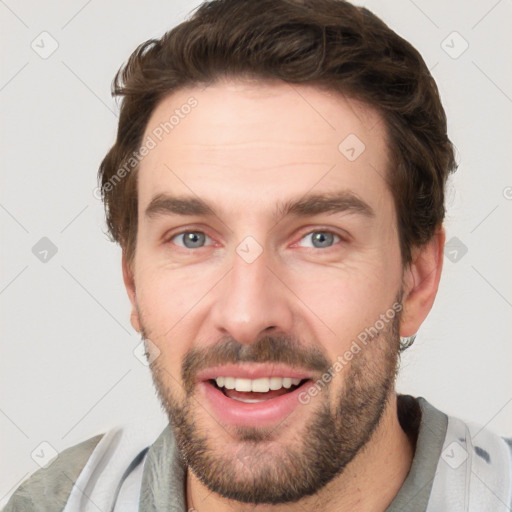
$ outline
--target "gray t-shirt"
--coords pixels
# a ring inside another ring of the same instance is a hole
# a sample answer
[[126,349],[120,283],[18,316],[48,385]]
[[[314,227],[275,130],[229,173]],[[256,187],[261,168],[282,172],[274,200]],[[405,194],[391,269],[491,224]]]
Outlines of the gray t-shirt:
[[[167,426],[154,442],[140,436],[137,429],[117,429],[95,437],[62,452],[53,464],[37,472],[19,487],[5,507],[4,512],[56,511],[77,512],[92,509],[92,504],[107,512],[187,512],[185,481],[186,468],[180,456],[171,427]],[[467,424],[438,410],[421,397],[398,395],[398,416],[401,426],[416,446],[411,468],[403,484],[386,512],[488,512],[506,512],[512,510],[512,441],[500,437],[485,429]]]

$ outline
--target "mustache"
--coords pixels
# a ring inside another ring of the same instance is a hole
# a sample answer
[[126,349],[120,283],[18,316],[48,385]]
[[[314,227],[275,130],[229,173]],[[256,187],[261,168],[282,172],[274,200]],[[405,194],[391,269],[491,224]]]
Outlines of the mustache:
[[213,366],[248,362],[257,363],[278,363],[323,373],[327,371],[331,364],[327,356],[319,349],[315,347],[307,347],[302,344],[293,336],[284,335],[265,335],[252,344],[242,344],[231,337],[222,338],[219,342],[208,347],[195,347],[188,351],[182,362],[181,376],[187,394],[191,394],[194,390],[197,373]]

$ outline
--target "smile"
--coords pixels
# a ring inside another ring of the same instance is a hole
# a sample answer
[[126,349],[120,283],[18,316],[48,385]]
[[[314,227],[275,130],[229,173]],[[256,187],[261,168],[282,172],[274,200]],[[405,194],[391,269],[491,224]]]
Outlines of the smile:
[[247,403],[260,403],[278,397],[296,389],[305,381],[298,378],[280,377],[264,377],[256,379],[239,378],[231,377],[218,377],[210,381],[215,386],[222,391],[224,395],[232,399]]
[[297,410],[307,406],[299,402],[299,394],[313,383],[313,376],[303,371],[280,365],[258,364],[240,364],[211,368],[202,372],[198,376],[198,388],[200,401],[208,411],[219,423],[236,426],[264,427],[280,423]]

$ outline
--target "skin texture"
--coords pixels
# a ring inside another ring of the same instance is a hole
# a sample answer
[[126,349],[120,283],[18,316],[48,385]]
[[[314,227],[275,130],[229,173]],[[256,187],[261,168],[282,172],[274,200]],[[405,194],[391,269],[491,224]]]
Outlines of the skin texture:
[[[386,133],[382,119],[370,106],[309,86],[227,80],[205,87],[186,88],[163,98],[151,116],[145,138],[192,96],[198,103],[145,157],[138,172],[139,210],[137,244],[133,262],[123,261],[124,280],[132,305],[131,325],[148,341],[148,351],[159,355],[151,364],[154,382],[188,466],[187,501],[196,511],[297,510],[385,510],[396,494],[410,469],[414,448],[398,423],[394,387],[399,337],[415,334],[432,306],[440,277],[444,234],[441,228],[427,245],[413,250],[413,263],[404,269],[401,260],[393,199],[385,181],[388,161]],[[299,367],[318,377],[344,354],[359,334],[372,326],[401,299],[403,310],[334,375],[326,388],[271,428],[233,427],[213,414],[195,382],[197,371],[219,363],[263,362],[271,359]],[[353,209],[299,217],[275,215],[277,204],[314,194],[348,192],[370,207],[372,216]],[[205,199],[215,210],[215,215],[145,214],[148,204],[161,193]],[[352,162],[337,147],[349,134],[355,134],[366,147]],[[247,236],[254,238],[249,253],[262,252],[250,263],[235,250]],[[187,249],[183,231],[199,232]]]

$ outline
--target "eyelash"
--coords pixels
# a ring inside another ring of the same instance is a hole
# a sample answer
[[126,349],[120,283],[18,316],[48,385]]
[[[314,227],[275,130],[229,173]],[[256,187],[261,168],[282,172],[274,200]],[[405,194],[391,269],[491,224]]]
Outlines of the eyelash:
[[[326,248],[304,247],[307,249],[317,249],[322,251],[327,252],[335,247],[338,243],[347,241],[347,237],[345,237],[338,233],[329,229],[317,228],[304,233],[295,244],[292,245],[295,246],[302,240],[306,237],[313,234],[318,232],[331,234],[339,238],[338,242],[334,241],[332,246]],[[166,238],[165,242],[166,244],[171,243],[173,239],[179,236],[183,235],[187,233],[200,233],[211,239],[213,238],[206,233],[200,229],[195,229],[191,228],[191,229],[184,230],[177,233],[172,234]],[[178,245],[177,247],[185,250],[192,251],[205,248],[205,246],[195,249],[183,247]]]

